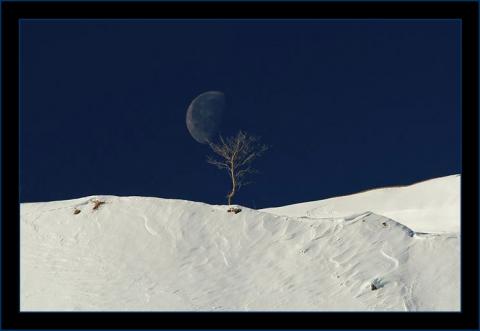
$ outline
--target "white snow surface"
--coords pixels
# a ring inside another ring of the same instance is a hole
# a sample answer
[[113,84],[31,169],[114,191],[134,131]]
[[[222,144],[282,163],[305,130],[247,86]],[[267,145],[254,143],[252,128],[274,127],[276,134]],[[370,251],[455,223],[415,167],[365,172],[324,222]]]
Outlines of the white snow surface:
[[380,188],[346,196],[296,204],[275,208],[268,208],[261,211],[294,217],[304,216],[317,218],[342,217],[364,211],[370,211],[395,220],[418,232],[438,233],[453,232],[460,233],[460,174],[425,181],[408,186]]
[[[181,200],[140,197],[95,196],[63,201],[21,204],[21,311],[460,311],[460,241],[459,176],[450,176],[420,183],[409,187],[380,189],[349,196],[259,211],[239,206],[243,210],[239,214],[227,213],[228,207]],[[93,199],[105,201],[97,210],[93,210]]]

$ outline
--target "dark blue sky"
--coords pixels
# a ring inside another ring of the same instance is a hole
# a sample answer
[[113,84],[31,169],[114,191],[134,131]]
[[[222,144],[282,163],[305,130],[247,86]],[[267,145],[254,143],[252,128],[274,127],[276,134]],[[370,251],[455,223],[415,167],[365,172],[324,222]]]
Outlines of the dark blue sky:
[[153,196],[223,204],[230,185],[227,175],[205,162],[208,146],[199,144],[190,136],[185,124],[187,106],[196,95],[209,90],[224,91],[228,104],[221,131],[224,136],[242,129],[259,136],[272,148],[254,164],[261,173],[251,177],[254,183],[241,189],[233,202],[258,208],[322,199],[382,186],[407,184],[422,180],[461,172],[461,22],[452,20],[388,20],[234,21],[156,20],[140,21],[24,20],[21,24],[20,93],[20,198],[22,202],[59,200],[98,194]]

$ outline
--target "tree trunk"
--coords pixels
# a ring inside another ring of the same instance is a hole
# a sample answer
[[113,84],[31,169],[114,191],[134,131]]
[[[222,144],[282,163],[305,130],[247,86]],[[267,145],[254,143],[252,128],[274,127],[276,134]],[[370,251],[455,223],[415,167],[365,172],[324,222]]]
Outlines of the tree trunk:
[[235,187],[236,185],[234,180],[232,180],[232,188],[231,192],[227,195],[228,200],[228,204],[229,206],[231,205],[231,201],[235,193]]
[[[236,189],[236,184],[235,177],[232,169],[230,173],[232,182],[232,187],[231,191],[227,196],[228,200],[228,204],[229,206],[231,205],[231,201],[235,193]],[[233,166],[232,164],[232,168],[233,170]]]

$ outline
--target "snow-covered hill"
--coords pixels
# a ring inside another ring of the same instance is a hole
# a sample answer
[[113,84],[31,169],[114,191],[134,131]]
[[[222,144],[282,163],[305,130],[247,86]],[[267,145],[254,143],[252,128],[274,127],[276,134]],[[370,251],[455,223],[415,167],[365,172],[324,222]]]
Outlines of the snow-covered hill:
[[[366,206],[360,203],[369,199],[344,202],[355,196],[331,199],[336,204],[324,204],[327,200],[270,211],[285,214],[296,212],[295,216],[282,216],[243,207],[239,214],[227,213],[227,207],[180,200],[138,197],[95,196],[72,200],[41,203],[25,203],[21,205],[21,311],[49,310],[116,311],[132,310],[157,311],[205,311],[288,310],[329,311],[412,310],[419,311],[460,310],[460,263],[459,212],[447,209],[458,205],[459,193],[456,184],[460,177],[446,177],[408,187],[418,195],[409,201],[409,194],[397,193],[399,205],[387,193],[408,188],[388,189],[371,196],[374,204]],[[402,223],[380,214],[378,210],[403,214],[399,206],[409,211],[407,221]],[[449,214],[440,221],[436,218],[428,220],[427,210],[442,210]],[[430,196],[422,196],[425,183],[444,188],[428,192]],[[421,233],[417,232],[414,215],[412,210],[417,210]],[[94,209],[94,199],[107,202]],[[424,233],[430,222],[435,233]]]
[[346,196],[332,198],[324,200],[308,202],[275,208],[262,209],[264,211],[281,215],[286,215],[294,217],[306,216],[311,217],[341,217],[364,211],[371,211],[395,220],[419,232],[443,233],[448,232],[460,232],[460,174],[425,181],[409,186],[380,188]]

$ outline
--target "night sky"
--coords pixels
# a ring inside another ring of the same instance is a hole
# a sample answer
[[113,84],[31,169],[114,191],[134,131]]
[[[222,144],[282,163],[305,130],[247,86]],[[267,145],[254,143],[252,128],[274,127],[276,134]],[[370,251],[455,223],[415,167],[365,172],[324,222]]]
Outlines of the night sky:
[[221,129],[222,135],[229,136],[241,129],[261,137],[272,148],[253,164],[261,172],[249,178],[255,183],[241,188],[233,202],[255,208],[271,207],[338,196],[377,187],[410,184],[421,180],[461,173],[461,22],[456,20],[239,20],[235,21],[219,20],[22,20],[20,31],[20,201],[27,202],[61,200],[94,195],[145,196],[191,200],[223,205],[230,186],[228,175],[205,162],[210,148],[195,141],[185,127],[186,108],[198,94],[211,90],[224,91],[227,105]]

